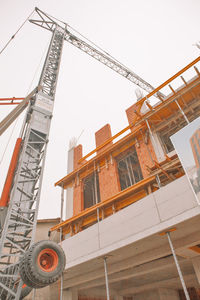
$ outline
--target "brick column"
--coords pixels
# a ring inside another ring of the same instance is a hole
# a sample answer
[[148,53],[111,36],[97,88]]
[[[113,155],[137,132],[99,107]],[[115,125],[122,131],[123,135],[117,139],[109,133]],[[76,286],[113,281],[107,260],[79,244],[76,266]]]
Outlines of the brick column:
[[[78,177],[77,177],[75,181],[74,187],[73,198],[73,215],[75,215],[79,214],[82,210],[83,206],[82,201],[83,196],[82,189],[82,184]],[[78,145],[78,146],[74,148],[74,170],[75,170],[82,165],[77,162],[82,158],[82,145]]]
[[[156,156],[151,140],[149,136],[145,136],[145,132],[143,132],[143,136],[142,137],[142,133],[138,133],[137,138],[136,149],[142,172],[144,178],[148,177],[149,173],[147,167],[151,167],[154,165],[153,160],[157,160]],[[136,116],[135,112],[137,108],[136,104],[134,104],[126,110],[126,114],[130,126],[137,118],[137,114]],[[133,132],[134,128],[134,127],[130,128]]]
[[147,167],[152,167],[154,164],[152,160],[156,160],[156,156],[150,139],[149,137],[148,140],[146,144],[142,137],[140,133],[140,135],[138,138],[138,142],[136,146],[136,150],[140,164],[141,170],[144,178],[148,177],[149,175],[149,173]]
[[[117,168],[116,163],[113,159],[111,161],[109,157],[108,157],[106,162],[104,167],[102,168],[98,174],[99,178],[99,185],[100,191],[101,201],[103,201],[114,195],[120,191]],[[110,125],[108,124],[107,124],[95,133],[96,147],[100,146],[101,145],[105,142],[112,137]],[[97,151],[97,154],[103,151],[111,145],[112,145],[112,141],[101,149]]]

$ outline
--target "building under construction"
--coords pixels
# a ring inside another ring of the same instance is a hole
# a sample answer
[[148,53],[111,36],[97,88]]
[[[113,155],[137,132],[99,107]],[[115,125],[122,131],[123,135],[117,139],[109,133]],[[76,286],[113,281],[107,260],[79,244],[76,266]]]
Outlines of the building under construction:
[[[51,231],[60,231],[62,235],[62,246],[65,252],[67,261],[66,270],[63,276],[63,299],[77,300],[96,299],[130,299],[135,300],[152,299],[157,300],[200,299],[200,236],[199,232],[200,216],[200,207],[172,143],[169,137],[200,116],[200,74],[196,65],[197,59],[144,98],[140,99],[125,111],[129,125],[116,135],[112,136],[110,125],[106,125],[95,133],[96,149],[84,157],[82,155],[82,145],[70,148],[68,156],[68,175],[54,184],[66,191],[66,220],[56,226],[52,227]],[[154,105],[150,105],[153,94],[167,87],[172,91],[165,97],[161,97]],[[191,68],[194,72],[194,77],[187,81],[183,76]],[[173,84],[177,78],[181,79],[182,85],[175,89]]]
[[[200,56],[157,88],[155,88],[112,57],[73,34],[68,24],[58,20],[36,8],[37,19],[30,19],[32,23],[53,33],[38,85],[0,124],[0,134],[2,134],[27,106],[27,111],[20,135],[17,141],[0,201],[0,299],[5,300],[20,300],[33,289],[27,299],[94,300],[190,300],[200,299],[200,236],[199,232],[200,216],[200,203],[170,138],[200,116],[200,73],[198,67]],[[45,158],[46,154],[62,51],[65,40],[146,91],[145,97],[139,91],[135,103],[126,110],[128,125],[113,137],[109,123],[95,133],[96,148],[84,157],[82,153],[82,145],[72,146],[68,154],[68,174],[54,185],[61,187],[61,221],[56,226],[54,220],[42,221],[43,229],[51,226],[47,236],[52,240],[59,240],[61,247],[53,241],[34,242]],[[191,169],[192,174],[199,174],[199,126],[197,131],[191,132],[190,140],[195,162]],[[199,193],[199,176],[193,183]],[[65,219],[63,209],[65,203],[66,208]],[[192,76],[188,79],[189,70]]]

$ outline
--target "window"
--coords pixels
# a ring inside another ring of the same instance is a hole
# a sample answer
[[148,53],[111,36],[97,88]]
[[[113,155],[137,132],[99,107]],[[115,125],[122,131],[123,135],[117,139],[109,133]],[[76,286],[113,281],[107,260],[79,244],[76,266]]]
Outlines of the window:
[[[84,202],[84,209],[88,208],[94,205],[99,202],[100,202],[100,196],[99,185],[99,181],[98,174],[96,173],[90,176],[86,177],[83,182],[83,186]],[[96,184],[95,182],[96,180]],[[97,196],[97,200],[96,198]]]
[[161,138],[163,145],[165,149],[165,152],[168,153],[174,150],[174,147],[171,141],[170,137],[171,135],[170,136],[167,134],[162,136],[161,137]]
[[179,116],[179,114],[178,113],[175,119],[173,117],[171,120],[167,120],[164,122],[165,124],[163,129],[157,131],[158,134],[160,138],[165,153],[169,153],[174,150],[174,147],[171,141],[170,137],[181,129],[185,126],[187,125],[187,123],[183,116]]
[[123,155],[122,153],[122,157],[120,154],[120,158],[117,159],[117,165],[118,169],[119,177],[120,182],[121,190],[123,190],[139,181],[143,179],[143,178],[139,162],[137,154],[135,147],[132,148],[132,149],[125,153],[127,154]]

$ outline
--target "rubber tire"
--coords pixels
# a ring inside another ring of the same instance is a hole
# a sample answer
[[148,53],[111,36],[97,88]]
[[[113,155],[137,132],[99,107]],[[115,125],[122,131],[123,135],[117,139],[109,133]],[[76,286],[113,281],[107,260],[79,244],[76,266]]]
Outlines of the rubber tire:
[[[64,252],[60,246],[56,243],[51,241],[40,241],[32,246],[26,253],[23,258],[20,264],[20,275],[25,284],[30,287],[35,288],[41,288],[49,285],[57,281],[60,277],[65,268],[66,260]],[[39,266],[37,262],[38,257],[41,251],[47,248],[51,249],[55,251],[58,257],[58,264],[56,268],[52,271],[50,272],[46,272],[42,270]]]
[[22,288],[21,294],[19,299],[21,300],[25,298],[32,290],[32,288],[28,286],[24,286],[26,287]]
[[29,287],[34,288],[39,288],[44,286],[42,285],[38,285],[34,282],[32,281],[30,276],[28,272],[27,265],[27,256],[28,252],[26,252],[23,258],[20,262],[20,267],[19,265],[20,271],[20,276],[23,282]]

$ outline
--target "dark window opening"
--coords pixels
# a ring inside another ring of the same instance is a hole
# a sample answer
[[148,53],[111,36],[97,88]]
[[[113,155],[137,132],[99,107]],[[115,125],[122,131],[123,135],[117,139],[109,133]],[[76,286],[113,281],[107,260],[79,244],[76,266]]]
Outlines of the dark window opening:
[[100,198],[99,181],[98,174],[96,173],[84,179],[83,187],[84,201],[84,209],[88,208],[100,202]]
[[139,162],[136,150],[134,147],[132,150],[127,153],[121,158],[120,156],[120,159],[117,159],[117,165],[118,169],[119,177],[120,182],[121,190],[123,190],[134,184],[139,181],[143,179],[143,178]]
[[169,121],[168,125],[163,129],[159,131],[158,132],[162,143],[166,154],[174,150],[174,147],[171,141],[170,137],[181,129],[187,125],[187,123],[184,117],[178,117],[177,120]]
[[170,136],[167,134],[162,136],[161,135],[161,139],[165,149],[165,152],[168,153],[174,150],[174,147],[171,141],[170,137],[171,135]]

